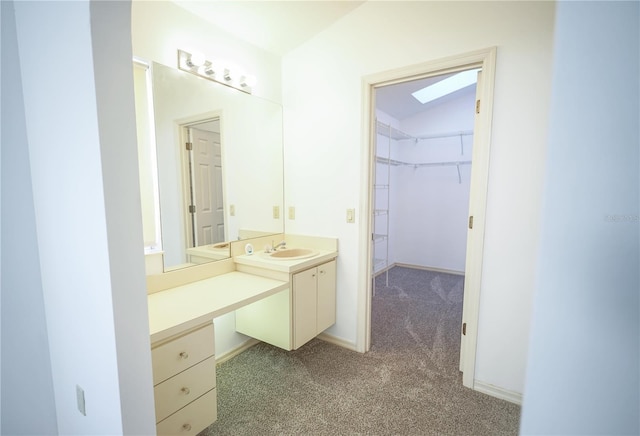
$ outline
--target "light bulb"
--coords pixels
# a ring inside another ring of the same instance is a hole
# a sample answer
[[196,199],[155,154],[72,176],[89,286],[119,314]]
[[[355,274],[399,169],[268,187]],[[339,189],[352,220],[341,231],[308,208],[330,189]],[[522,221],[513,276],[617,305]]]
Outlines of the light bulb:
[[200,53],[193,53],[187,60],[187,65],[192,68],[196,68],[201,66],[205,64],[206,60],[204,56]]
[[239,78],[238,77],[237,71],[232,69],[226,68],[224,72],[224,79],[227,81],[235,81]]
[[247,87],[254,87],[257,82],[257,80],[255,76],[251,75],[243,75],[241,79],[241,85]]
[[204,69],[204,73],[209,76],[211,76],[215,75],[215,71],[214,68],[212,64],[207,64]]

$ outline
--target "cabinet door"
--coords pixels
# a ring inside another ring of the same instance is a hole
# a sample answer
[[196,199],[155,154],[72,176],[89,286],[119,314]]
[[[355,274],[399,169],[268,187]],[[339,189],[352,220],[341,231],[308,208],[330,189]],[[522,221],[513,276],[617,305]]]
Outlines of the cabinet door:
[[317,335],[316,323],[317,317],[316,309],[317,305],[316,297],[317,267],[312,269],[298,273],[293,275],[293,281],[294,331],[293,340],[295,349],[303,345]]
[[317,287],[317,335],[335,323],[336,319],[336,260],[318,266]]

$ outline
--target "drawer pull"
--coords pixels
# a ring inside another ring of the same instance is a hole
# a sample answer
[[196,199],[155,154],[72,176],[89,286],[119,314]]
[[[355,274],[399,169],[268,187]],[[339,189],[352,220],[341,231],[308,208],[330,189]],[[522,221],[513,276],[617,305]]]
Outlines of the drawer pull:
[[182,429],[186,431],[190,431],[192,427],[191,426],[189,423],[185,423],[184,425],[183,423]]
[[188,359],[189,355],[188,353],[183,351],[184,352],[179,353],[179,357],[181,357],[183,359]]
[[190,389],[188,387],[184,387],[180,390],[186,395],[189,395],[190,393]]

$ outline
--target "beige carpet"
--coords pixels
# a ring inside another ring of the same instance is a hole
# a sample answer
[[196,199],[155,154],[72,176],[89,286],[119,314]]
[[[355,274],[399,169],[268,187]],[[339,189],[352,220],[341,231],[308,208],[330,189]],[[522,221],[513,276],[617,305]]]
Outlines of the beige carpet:
[[518,431],[520,408],[516,405],[464,388],[458,368],[459,344],[463,277],[397,267],[391,270],[389,287],[384,286],[384,276],[378,277],[372,313],[372,350],[363,355],[315,339],[298,350],[289,352],[261,343],[219,366],[217,375],[218,387],[218,421],[200,435],[515,435]]

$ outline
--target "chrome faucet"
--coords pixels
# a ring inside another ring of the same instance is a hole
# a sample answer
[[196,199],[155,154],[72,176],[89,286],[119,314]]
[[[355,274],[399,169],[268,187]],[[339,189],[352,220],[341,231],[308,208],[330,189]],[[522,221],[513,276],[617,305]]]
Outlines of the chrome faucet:
[[279,243],[280,244],[274,245],[272,240],[272,245],[270,249],[270,252],[278,251],[276,250],[280,247],[286,248],[286,241],[284,241],[284,240]]

